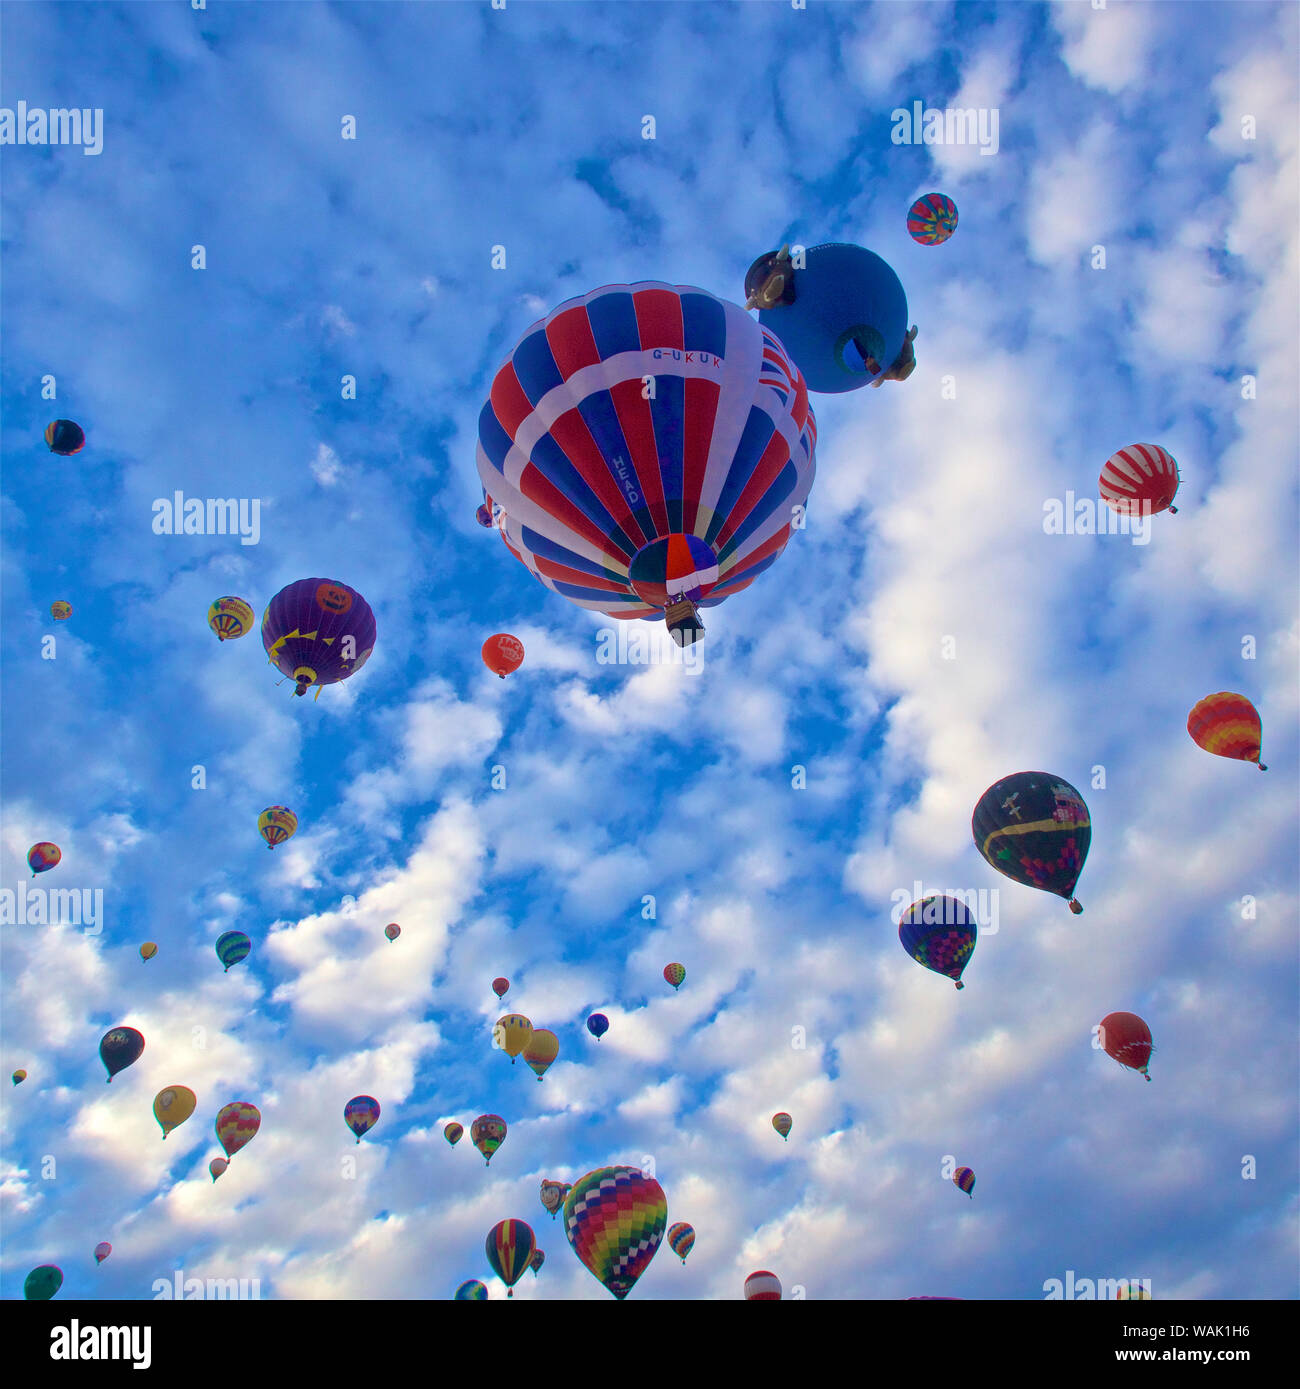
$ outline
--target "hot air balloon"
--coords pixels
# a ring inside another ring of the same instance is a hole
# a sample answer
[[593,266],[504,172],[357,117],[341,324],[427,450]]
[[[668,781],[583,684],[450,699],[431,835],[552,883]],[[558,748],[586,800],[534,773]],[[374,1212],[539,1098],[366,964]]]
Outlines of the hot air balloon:
[[545,1253],[539,1248],[534,1250],[530,1260],[529,1265],[536,1277],[545,1261]]
[[488,1300],[488,1291],[486,1285],[478,1280],[468,1280],[457,1287],[452,1300]]
[[300,580],[286,586],[270,601],[262,620],[262,639],[272,665],[296,682],[294,694],[302,697],[313,684],[319,687],[346,679],[360,670],[372,653],[377,633],[375,618],[367,601],[355,590],[337,581],[317,577]]
[[142,1053],[146,1042],[141,1033],[131,1027],[115,1027],[107,1032],[101,1040],[99,1050],[101,1058],[108,1072],[108,1084],[116,1074],[134,1063]]
[[489,669],[503,679],[518,668],[524,660],[524,648],[519,639],[509,634],[498,633],[486,639],[481,650],[482,659]]
[[97,1244],[94,1250],[94,1257],[97,1265],[101,1264],[112,1253],[112,1247],[111,1243],[105,1241]]
[[1122,1283],[1115,1293],[1116,1300],[1152,1300],[1152,1293],[1139,1282],[1130,1280]]
[[255,1106],[247,1102],[238,1101],[227,1104],[219,1111],[215,1123],[216,1135],[228,1158],[232,1158],[234,1154],[253,1139],[259,1130],[261,1117],[260,1112]]
[[769,1271],[760,1270],[751,1274],[745,1281],[744,1292],[745,1300],[781,1300],[782,1290],[779,1279]]
[[783,1140],[788,1141],[788,1135],[793,1125],[792,1117],[786,1112],[778,1112],[771,1120],[772,1126],[783,1138]]
[[673,986],[675,990],[679,989],[686,976],[685,966],[675,962],[664,966],[663,976],[668,983]]
[[540,1083],[545,1072],[558,1056],[559,1044],[556,1035],[548,1030],[534,1030],[521,1053],[526,1063],[535,1073]]
[[384,934],[390,942],[395,940],[401,935],[401,929],[399,925],[395,923],[391,923],[385,927]]
[[667,1232],[667,1240],[670,1250],[679,1257],[684,1265],[687,1256],[693,1247],[695,1240],[695,1229],[689,1224],[680,1222],[671,1226]]
[[298,821],[294,812],[284,806],[277,805],[266,808],[259,816],[258,828],[269,849],[273,850],[276,846],[293,836],[298,826]]
[[211,1175],[213,1183],[227,1170],[229,1163],[227,1159],[223,1157],[218,1157],[211,1160],[208,1169]]
[[373,1127],[380,1117],[381,1108],[378,1101],[370,1096],[363,1095],[352,1098],[345,1106],[344,1113],[345,1122],[356,1136],[356,1143],[360,1143],[361,1137]]
[[566,1197],[564,1205],[565,1233],[574,1251],[595,1277],[619,1300],[624,1299],[652,1260],[667,1227],[667,1204],[665,1194],[657,1181],[634,1168],[617,1166],[597,1169],[579,1178]]
[[490,1163],[491,1156],[498,1150],[507,1133],[507,1123],[498,1115],[481,1115],[473,1121],[471,1127],[471,1142],[484,1156],[486,1162]]
[[536,1245],[533,1231],[526,1222],[516,1219],[507,1219],[497,1223],[488,1234],[485,1243],[488,1262],[496,1275],[508,1288],[508,1298],[513,1296],[513,1286],[528,1268]]
[[156,943],[148,941],[141,944],[139,948],[139,953],[143,962],[152,958],[157,954],[158,948]]
[[24,1299],[29,1300],[49,1300],[56,1294],[63,1282],[63,1273],[59,1267],[52,1265],[36,1267],[28,1273],[24,1282]]
[[952,1181],[962,1192],[973,1198],[973,1190],[976,1179],[974,1172],[968,1167],[960,1167],[953,1174]]
[[40,873],[48,871],[57,865],[61,859],[61,851],[57,845],[51,842],[40,842],[32,846],[27,855],[27,862],[32,871],[33,877]]
[[587,1020],[586,1026],[588,1030],[598,1041],[609,1030],[609,1020],[603,1013],[593,1013]]
[[57,621],[63,621],[70,617],[73,610],[71,606],[67,601],[59,600],[52,604],[50,610],[52,618]]
[[245,933],[238,931],[229,931],[222,934],[215,943],[215,950],[218,958],[224,967],[224,972],[247,957],[251,949],[251,940]]
[[566,302],[528,329],[496,376],[479,422],[478,472],[505,545],[545,586],[576,604],[618,618],[664,618],[678,645],[689,645],[702,633],[697,607],[716,605],[751,583],[783,551],[813,483],[816,430],[803,379],[775,335],[735,306],[694,287],[643,282],[603,287]]
[[541,1183],[541,1190],[540,1199],[544,1207],[551,1215],[553,1220],[562,1205],[567,1194],[572,1189],[570,1184],[543,1179]]
[[196,1097],[193,1091],[183,1086],[171,1086],[160,1090],[153,1103],[154,1116],[162,1128],[164,1141],[170,1132],[188,1119],[193,1113],[197,1103]]
[[1135,1014],[1124,1012],[1115,1012],[1104,1017],[1099,1025],[1099,1039],[1105,1052],[1122,1065],[1140,1072],[1149,1083],[1148,1064],[1153,1048],[1151,1033],[1145,1021]]
[[498,998],[502,998],[509,989],[509,980],[503,977],[499,977],[493,980],[492,985],[493,990]]
[[913,239],[923,245],[940,245],[952,236],[958,226],[958,211],[955,203],[945,195],[937,192],[920,197],[909,209],[906,228]]
[[486,501],[476,509],[475,518],[479,524],[485,528],[492,528],[494,523],[492,510]]
[[1099,476],[1099,490],[1102,498],[1119,515],[1140,516],[1157,514],[1165,510],[1176,513],[1178,509],[1172,505],[1180,480],[1176,460],[1163,447],[1147,444],[1136,444],[1119,450],[1108,459]]
[[1089,812],[1079,792],[1062,778],[1043,772],[1021,772],[1000,780],[983,793],[973,812],[972,830],[976,846],[990,866],[1015,881],[1068,898],[1071,912],[1082,913],[1083,907],[1071,896],[1087,856],[1091,835]]
[[759,323],[775,334],[805,379],[810,392],[839,393],[860,388],[892,366],[903,350],[908,321],[907,299],[897,275],[882,258],[861,246],[829,242],[804,251],[804,266],[799,268],[786,249],[760,256],[746,275],[747,308],[759,308]]
[[1258,712],[1250,701],[1240,694],[1224,691],[1207,696],[1198,702],[1188,715],[1187,728],[1191,737],[1202,749],[1222,757],[1256,763],[1262,771],[1267,770],[1260,760],[1262,737],[1261,721]]
[[962,989],[961,975],[971,958],[977,940],[977,922],[965,905],[955,897],[931,895],[913,903],[900,918],[899,929],[900,942],[911,958],[929,970],[953,979],[958,990]]
[[14,1071],[11,1076],[12,1083],[16,1086],[27,1078],[28,1072],[21,1068]]
[[50,451],[61,456],[73,456],[85,446],[86,436],[81,426],[71,420],[57,419],[48,424],[43,435]]
[[458,1123],[453,1121],[446,1124],[443,1131],[443,1135],[447,1142],[453,1147],[457,1144],[464,1132],[463,1126]]
[[244,600],[234,596],[226,596],[213,601],[208,611],[208,625],[221,642],[238,639],[250,631],[255,621],[254,609]]
[[532,1021],[520,1014],[510,1014],[501,1016],[494,1026],[493,1037],[495,1045],[506,1052],[511,1057],[512,1065],[527,1045],[533,1034]]

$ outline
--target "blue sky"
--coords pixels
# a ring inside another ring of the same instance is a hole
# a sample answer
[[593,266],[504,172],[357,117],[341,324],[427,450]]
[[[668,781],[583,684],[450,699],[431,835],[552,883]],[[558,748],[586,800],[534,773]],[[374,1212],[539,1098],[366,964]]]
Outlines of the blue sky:
[[[65,1297],[146,1298],[171,1275],[260,1278],[264,1297],[447,1297],[464,1278],[490,1279],[482,1239],[502,1217],[529,1220],[549,1260],[515,1297],[606,1299],[538,1202],[538,1185],[607,1164],[652,1165],[676,1219],[698,1231],[685,1268],[663,1247],[633,1297],[734,1298],[757,1267],[816,1298],[1039,1298],[1054,1277],[1150,1278],[1155,1297],[1295,1298],[1297,1114],[1297,12],[1287,5],[531,4],[5,5],[0,106],[103,108],[104,148],[2,147],[4,888],[20,887],[30,844],[54,839],[64,861],[33,886],[103,889],[104,929],[3,925],[3,1069],[30,1072],[3,1096],[4,1296],[38,1263],[62,1265]],[[819,447],[807,527],[754,586],[709,612],[700,668],[598,663],[601,619],[547,592],[475,519],[477,418],[495,369],[538,316],[602,284],[660,278],[742,301],[745,268],[774,245],[831,240],[866,244],[895,266],[920,330],[910,382],[815,399]],[[258,613],[285,583],[318,573],[352,584],[376,611],[378,645],[357,678],[301,702],[277,683],[256,634],[219,646],[204,622],[213,598],[239,593]],[[990,782],[1028,767],[1056,771],[1083,790],[1095,824],[1079,916],[992,873],[970,842],[970,810]],[[1091,496],[1107,455],[1138,440],[1164,444],[1182,468],[1178,515],[1155,517],[1151,540],[1044,533],[1045,502]],[[889,911],[917,879],[928,889],[1001,889],[961,992],[907,960]],[[1200,752],[1184,730],[1190,706],[1216,689],[1241,690],[1262,710],[1268,775]],[[261,539],[153,534],[153,501],[174,494],[261,499]],[[890,112],[913,103],[999,111],[999,149],[892,144]],[[496,974],[513,981],[506,1003],[561,1039],[543,1084],[490,1046]],[[1157,1042],[1150,1086],[1093,1049],[1090,1029],[1113,1009],[1144,1015]],[[214,1187],[215,1112],[235,1098],[259,1105],[263,1130]],[[959,204],[960,230],[938,249],[908,239],[907,206],[939,188]],[[144,1057],[105,1087],[97,1040],[116,1022],[145,1033]],[[511,1127],[491,1166],[440,1130],[488,1111]],[[169,1083],[197,1091],[195,1117],[161,1143],[150,1102]],[[497,630],[524,640],[526,665],[503,683],[482,667],[479,644]],[[256,834],[258,811],[280,801],[299,814],[298,836],[270,856]],[[40,432],[56,414],[84,424],[89,446],[70,460],[46,454]],[[353,1094],[377,1096],[383,1117],[358,1150],[341,1118]],[[249,960],[223,976],[211,945],[228,928],[253,937]],[[970,1202],[941,1173],[947,1155],[978,1173]],[[582,1027],[593,1008],[612,1020],[599,1046]],[[659,973],[673,959],[689,972],[675,995]],[[769,1128],[777,1109],[795,1117],[788,1144]]]

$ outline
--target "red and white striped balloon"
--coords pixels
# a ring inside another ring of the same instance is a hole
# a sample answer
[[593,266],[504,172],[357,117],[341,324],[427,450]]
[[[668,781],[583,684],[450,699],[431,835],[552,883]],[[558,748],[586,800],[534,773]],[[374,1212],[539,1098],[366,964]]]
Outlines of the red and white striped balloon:
[[779,1279],[770,1272],[762,1270],[753,1273],[747,1278],[744,1287],[746,1300],[781,1300],[782,1290]]
[[1175,513],[1178,509],[1171,504],[1180,484],[1176,461],[1170,453],[1161,446],[1150,444],[1136,444],[1119,450],[1108,459],[1099,476],[1100,496],[1120,515],[1153,515],[1165,510]]

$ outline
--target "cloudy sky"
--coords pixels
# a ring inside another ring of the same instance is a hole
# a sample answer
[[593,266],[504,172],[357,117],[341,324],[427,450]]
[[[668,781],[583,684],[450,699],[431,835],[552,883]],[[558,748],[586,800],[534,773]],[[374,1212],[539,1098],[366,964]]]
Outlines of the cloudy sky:
[[[1149,1278],[1155,1297],[1296,1298],[1297,1288],[1297,9],[1286,4],[520,3],[208,4],[5,5],[0,106],[102,108],[102,148],[3,146],[3,885],[12,903],[34,841],[57,841],[63,862],[30,886],[102,891],[102,926],[3,925],[3,1071],[29,1071],[3,1104],[3,1295],[37,1263],[64,1268],[64,1296],[141,1299],[172,1275],[257,1278],[267,1298],[447,1298],[464,1278],[491,1279],[482,1241],[498,1219],[527,1219],[548,1259],[515,1297],[607,1299],[538,1202],[538,1184],[613,1163],[651,1168],[698,1240],[685,1268],[663,1246],[633,1298],[735,1298],[758,1267],[810,1298],[1041,1298],[1051,1278]],[[493,373],[531,322],[603,283],[664,279],[742,301],[745,268],[777,244],[866,244],[898,270],[920,336],[909,382],[815,399],[819,446],[806,528],[755,585],[709,612],[699,665],[599,663],[604,619],[545,590],[475,518],[477,419]],[[252,636],[220,646],[204,622],[212,599],[238,593],[260,613],[281,586],[311,574],[339,578],[366,596],[379,624],[374,657],[352,681],[296,701]],[[1032,767],[1078,785],[1094,818],[1081,915],[988,869],[971,842],[970,810],[993,780]],[[1046,533],[1045,505],[1092,497],[1108,454],[1145,440],[1179,459],[1179,514],[1155,517],[1149,538]],[[890,912],[923,889],[998,889],[961,993],[906,957]],[[1184,724],[1198,698],[1236,689],[1261,709],[1268,774],[1199,751]],[[153,502],[175,494],[260,499],[260,537],[155,535]],[[998,148],[891,143],[891,111],[914,103],[998,112]],[[506,1003],[561,1038],[543,1083],[492,1047],[496,974],[512,980]],[[1141,1013],[1157,1043],[1148,1085],[1094,1048],[1092,1027],[1113,1009]],[[262,1130],[213,1186],[214,1116],[236,1098],[261,1108]],[[909,203],[936,189],[958,202],[960,230],[940,248],[907,237]],[[96,1046],[114,1023],[146,1035],[141,1061],[106,1087]],[[510,1131],[491,1165],[440,1130],[491,1111]],[[163,1144],[150,1104],[171,1083],[193,1088],[199,1110]],[[523,639],[526,665],[504,683],[483,668],[479,643],[498,630]],[[83,423],[90,443],[69,460],[47,454],[40,432],[57,415]],[[295,808],[297,837],[268,855],[255,822],[271,802]],[[353,1094],[378,1097],[383,1117],[358,1149],[341,1116]],[[212,944],[228,928],[251,935],[252,956],[224,975]],[[973,1201],[946,1179],[954,1161],[977,1172]],[[612,1025],[598,1045],[582,1024],[598,1008]],[[674,959],[688,970],[679,994],[660,975]]]

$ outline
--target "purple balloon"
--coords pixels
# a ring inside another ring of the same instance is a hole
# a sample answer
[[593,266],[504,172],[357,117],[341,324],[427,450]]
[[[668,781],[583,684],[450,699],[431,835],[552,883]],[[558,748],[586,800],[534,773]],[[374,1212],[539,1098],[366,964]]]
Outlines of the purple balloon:
[[344,680],[361,668],[372,652],[376,637],[376,623],[369,605],[357,591],[333,579],[307,578],[288,585],[271,600],[262,619],[263,645],[276,668],[296,682],[295,694],[301,696],[314,684],[323,686]]

